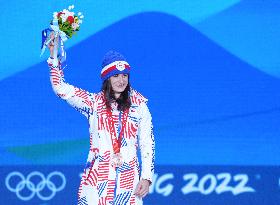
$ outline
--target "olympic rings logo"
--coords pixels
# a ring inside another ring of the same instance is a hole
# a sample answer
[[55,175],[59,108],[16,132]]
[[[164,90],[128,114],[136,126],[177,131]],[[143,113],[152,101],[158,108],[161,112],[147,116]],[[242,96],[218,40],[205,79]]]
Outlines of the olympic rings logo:
[[[36,194],[39,199],[40,199],[45,201],[50,200],[56,195],[56,192],[58,192],[64,189],[66,185],[66,178],[61,172],[55,171],[51,173],[46,177],[40,172],[36,171],[31,172],[25,179],[24,175],[22,173],[15,171],[9,174],[8,174],[5,180],[5,184],[8,190],[12,191],[10,192],[15,192],[17,197],[22,200],[25,201],[31,200]],[[60,178],[61,182],[58,186],[53,182],[53,178]],[[28,190],[28,194],[26,196],[26,190]],[[49,194],[42,194],[46,192]],[[37,183],[38,179],[39,177],[39,183],[38,181]]]

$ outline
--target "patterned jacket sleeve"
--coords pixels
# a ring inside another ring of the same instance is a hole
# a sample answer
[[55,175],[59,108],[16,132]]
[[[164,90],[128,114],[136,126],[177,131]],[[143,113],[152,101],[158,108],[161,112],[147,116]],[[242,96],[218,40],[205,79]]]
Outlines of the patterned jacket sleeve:
[[142,179],[146,179],[152,182],[154,171],[155,148],[155,143],[153,131],[152,118],[148,108],[146,102],[142,102],[140,105],[140,113],[141,117],[139,125],[139,143],[141,155],[142,164],[141,165],[141,177]]
[[52,87],[56,95],[61,98],[65,100],[72,106],[77,110],[88,118],[90,113],[93,111],[94,94],[90,93],[86,91],[69,84],[65,82],[64,77],[63,70],[61,69],[61,65],[59,61],[56,59],[50,58],[47,60],[50,70],[50,79]]

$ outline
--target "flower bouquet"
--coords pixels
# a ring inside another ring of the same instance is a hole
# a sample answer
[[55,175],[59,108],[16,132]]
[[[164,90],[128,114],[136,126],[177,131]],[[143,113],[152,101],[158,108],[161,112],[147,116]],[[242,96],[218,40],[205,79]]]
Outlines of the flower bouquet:
[[53,19],[51,22],[52,25],[55,22],[53,21],[58,21],[58,24],[60,31],[64,32],[68,38],[71,38],[80,28],[80,24],[82,24],[82,20],[84,16],[83,16],[81,12],[78,12],[78,15],[74,15],[76,14],[72,11],[74,9],[74,5],[72,5],[68,7],[68,11],[67,9],[65,9],[62,11],[53,13]]
[[56,12],[53,13],[53,18],[50,23],[50,28],[44,29],[42,32],[42,37],[41,56],[42,56],[45,50],[45,49],[52,40],[50,34],[53,33],[56,35],[54,36],[59,38],[60,50],[62,56],[66,56],[63,47],[63,42],[72,37],[76,32],[80,30],[80,26],[82,23],[84,17],[80,11],[76,16],[73,10],[74,9],[74,5],[70,5],[67,9],[63,9],[62,11]]

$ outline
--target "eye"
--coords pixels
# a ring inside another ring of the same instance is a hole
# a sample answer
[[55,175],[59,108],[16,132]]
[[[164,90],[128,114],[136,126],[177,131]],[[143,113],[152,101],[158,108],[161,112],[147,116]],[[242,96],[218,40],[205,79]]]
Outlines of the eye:
[[114,77],[118,77],[119,75],[120,74],[115,74]]
[[124,77],[128,77],[128,74],[123,74]]

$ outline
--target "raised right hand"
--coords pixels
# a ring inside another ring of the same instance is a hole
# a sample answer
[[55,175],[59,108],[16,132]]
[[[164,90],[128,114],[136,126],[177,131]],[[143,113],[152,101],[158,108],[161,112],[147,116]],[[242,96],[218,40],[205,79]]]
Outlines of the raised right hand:
[[58,43],[58,37],[55,37],[55,33],[53,32],[51,32],[50,37],[51,40],[49,44],[48,43],[48,47],[50,51],[50,56],[53,57],[57,57]]

